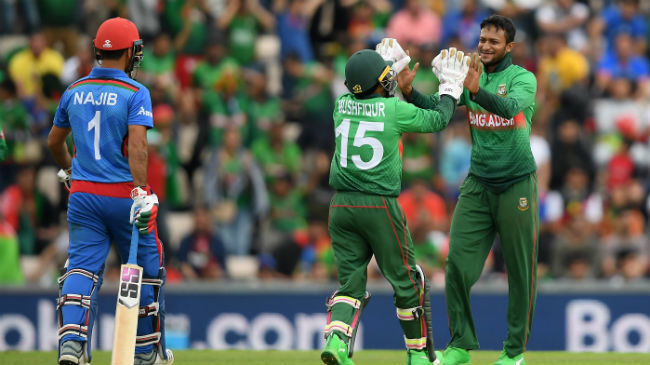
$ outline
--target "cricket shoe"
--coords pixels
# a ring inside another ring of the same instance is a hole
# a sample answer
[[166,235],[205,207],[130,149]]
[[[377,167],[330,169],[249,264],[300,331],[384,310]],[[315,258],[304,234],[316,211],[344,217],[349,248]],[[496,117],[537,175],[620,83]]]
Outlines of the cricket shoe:
[[505,350],[504,349],[501,353],[500,357],[498,359],[494,364],[495,365],[524,365],[526,364],[523,357],[523,353],[511,358],[508,356]]
[[59,358],[57,363],[60,365],[89,365],[90,363],[88,359],[84,350],[84,343],[70,340],[65,342],[61,345]]
[[470,356],[469,351],[464,349],[450,346],[442,352],[438,351],[435,351],[436,359],[433,364],[436,365],[470,365]]
[[148,353],[136,353],[134,359],[134,365],[172,365],[174,361],[173,352],[169,349],[166,350],[167,359],[162,358],[157,351],[152,351]]
[[325,347],[321,354],[321,359],[325,365],[354,365],[353,361],[348,357],[348,346],[339,336],[334,333],[330,333],[327,340]]
[[424,350],[407,350],[407,358],[406,365],[430,365],[432,364],[427,355],[426,351]]

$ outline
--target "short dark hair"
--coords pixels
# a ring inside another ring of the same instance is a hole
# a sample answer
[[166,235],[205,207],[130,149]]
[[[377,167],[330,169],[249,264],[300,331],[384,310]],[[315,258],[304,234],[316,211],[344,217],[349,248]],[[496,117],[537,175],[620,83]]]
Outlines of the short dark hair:
[[499,29],[503,29],[505,34],[506,40],[506,44],[514,41],[516,30],[513,23],[511,19],[503,16],[497,15],[491,15],[482,21],[480,25],[480,29],[489,26],[493,26]]
[[127,49],[122,49],[120,50],[109,51],[103,50],[99,50],[99,55],[101,59],[118,60],[125,53]]

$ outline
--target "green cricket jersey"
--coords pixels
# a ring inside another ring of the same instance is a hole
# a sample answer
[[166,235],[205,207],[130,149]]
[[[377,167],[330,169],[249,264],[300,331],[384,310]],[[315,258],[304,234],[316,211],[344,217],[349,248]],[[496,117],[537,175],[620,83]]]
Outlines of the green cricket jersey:
[[[486,187],[496,192],[501,192],[514,183],[525,178],[537,168],[530,147],[530,136],[537,84],[534,74],[517,65],[512,64],[509,52],[491,73],[485,71],[481,74],[478,93],[472,97],[468,89],[464,89],[459,104],[467,106],[467,113],[472,142],[471,164],[469,174],[474,176]],[[438,102],[437,95],[423,95],[414,89],[408,101],[419,107],[430,109],[435,107]]]
[[336,149],[331,163],[329,184],[337,191],[355,191],[384,196],[398,196],[401,189],[402,163],[399,153],[399,139],[403,132],[433,132],[441,130],[446,127],[455,109],[455,100],[445,95],[431,110],[422,109],[393,97],[387,98],[379,96],[362,99],[358,99],[349,93],[339,97],[335,104],[333,115],[336,139]]

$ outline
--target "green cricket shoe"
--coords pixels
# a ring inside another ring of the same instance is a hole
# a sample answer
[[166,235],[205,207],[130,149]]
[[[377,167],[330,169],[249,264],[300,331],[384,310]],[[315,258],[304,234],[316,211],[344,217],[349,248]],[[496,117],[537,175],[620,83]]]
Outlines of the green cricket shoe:
[[407,350],[407,352],[406,365],[430,365],[432,364],[427,355],[426,351],[424,350]]
[[436,365],[471,365],[469,351],[464,349],[450,346],[442,352],[440,351],[435,351],[436,359],[433,364]]
[[334,333],[330,333],[327,340],[326,344],[321,354],[321,359],[325,365],[354,365],[353,361],[348,357],[348,347],[346,343],[339,336]]
[[496,362],[495,361],[494,365],[526,365],[525,361],[523,357],[523,353],[516,356],[512,358],[508,357],[508,356],[505,350],[503,350],[500,356]]

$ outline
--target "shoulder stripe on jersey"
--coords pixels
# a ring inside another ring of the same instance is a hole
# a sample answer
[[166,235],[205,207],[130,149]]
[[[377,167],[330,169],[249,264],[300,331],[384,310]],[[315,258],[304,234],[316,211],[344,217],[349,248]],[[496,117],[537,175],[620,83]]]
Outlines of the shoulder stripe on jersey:
[[69,89],[72,89],[78,86],[85,85],[110,85],[119,87],[135,92],[139,91],[139,88],[126,82],[114,79],[108,79],[90,78],[92,79],[87,79],[79,81],[71,85]]

